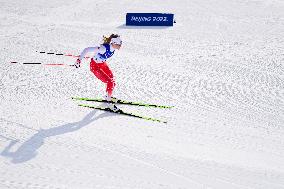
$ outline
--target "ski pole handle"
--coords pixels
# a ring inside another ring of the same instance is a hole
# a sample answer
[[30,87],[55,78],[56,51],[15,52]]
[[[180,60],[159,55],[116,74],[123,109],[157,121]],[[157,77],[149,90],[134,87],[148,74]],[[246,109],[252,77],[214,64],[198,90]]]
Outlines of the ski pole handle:
[[81,60],[78,58],[76,61],[77,62],[73,65],[77,68],[79,68],[81,64]]

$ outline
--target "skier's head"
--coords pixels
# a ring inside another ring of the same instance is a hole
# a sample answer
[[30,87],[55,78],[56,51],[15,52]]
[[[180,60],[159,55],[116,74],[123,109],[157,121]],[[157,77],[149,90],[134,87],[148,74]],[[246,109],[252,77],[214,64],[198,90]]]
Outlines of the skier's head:
[[120,37],[115,37],[117,38],[112,38],[110,43],[112,46],[114,48],[119,50],[122,44],[122,39],[121,41]]
[[121,40],[119,35],[115,34],[112,34],[108,37],[103,36],[104,38],[103,44],[110,44],[114,49],[118,49],[119,50],[122,44],[122,40]]

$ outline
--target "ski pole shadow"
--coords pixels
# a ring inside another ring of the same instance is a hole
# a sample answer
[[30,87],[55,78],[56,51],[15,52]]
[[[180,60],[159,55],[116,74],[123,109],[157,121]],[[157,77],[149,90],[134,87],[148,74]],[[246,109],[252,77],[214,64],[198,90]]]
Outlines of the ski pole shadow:
[[103,113],[96,117],[94,117],[96,113],[99,110],[94,110],[89,113],[80,121],[66,124],[55,127],[48,129],[43,129],[37,130],[37,133],[36,133],[23,143],[14,151],[12,151],[12,147],[20,141],[18,140],[12,140],[9,144],[0,154],[1,155],[5,157],[11,158],[11,162],[16,164],[19,163],[23,163],[35,158],[38,153],[37,151],[44,143],[47,138],[72,132],[76,131],[88,125],[94,121],[99,119],[105,117],[111,116],[111,114],[107,112]]

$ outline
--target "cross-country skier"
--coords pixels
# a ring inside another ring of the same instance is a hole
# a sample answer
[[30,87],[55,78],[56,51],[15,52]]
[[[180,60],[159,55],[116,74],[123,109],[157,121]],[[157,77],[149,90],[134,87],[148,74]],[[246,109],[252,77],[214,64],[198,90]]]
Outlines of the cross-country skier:
[[[106,98],[107,102],[112,100],[112,95],[115,85],[115,83],[112,71],[111,71],[106,62],[106,60],[112,56],[114,54],[115,50],[119,50],[122,44],[122,42],[119,35],[115,34],[111,34],[108,38],[104,36],[103,44],[99,45],[101,46],[91,47],[85,48],[82,52],[80,56],[77,60],[75,64],[76,68],[80,67],[81,61],[87,53],[94,53],[95,55],[91,58],[90,67],[91,72],[99,79],[106,84],[106,90],[107,94],[105,98]],[[120,109],[113,104],[109,103],[108,102],[108,107],[112,109],[113,111],[117,111]]]

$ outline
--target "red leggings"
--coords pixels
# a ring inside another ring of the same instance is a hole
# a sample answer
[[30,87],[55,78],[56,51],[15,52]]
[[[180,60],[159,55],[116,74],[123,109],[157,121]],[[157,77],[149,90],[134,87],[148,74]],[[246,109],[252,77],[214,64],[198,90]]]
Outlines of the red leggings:
[[107,62],[100,63],[96,63],[92,58],[90,64],[90,69],[93,74],[99,79],[103,82],[107,84],[106,92],[107,92],[109,96],[112,96],[112,93],[115,86],[115,82],[114,80],[112,71],[111,71],[106,63]]

